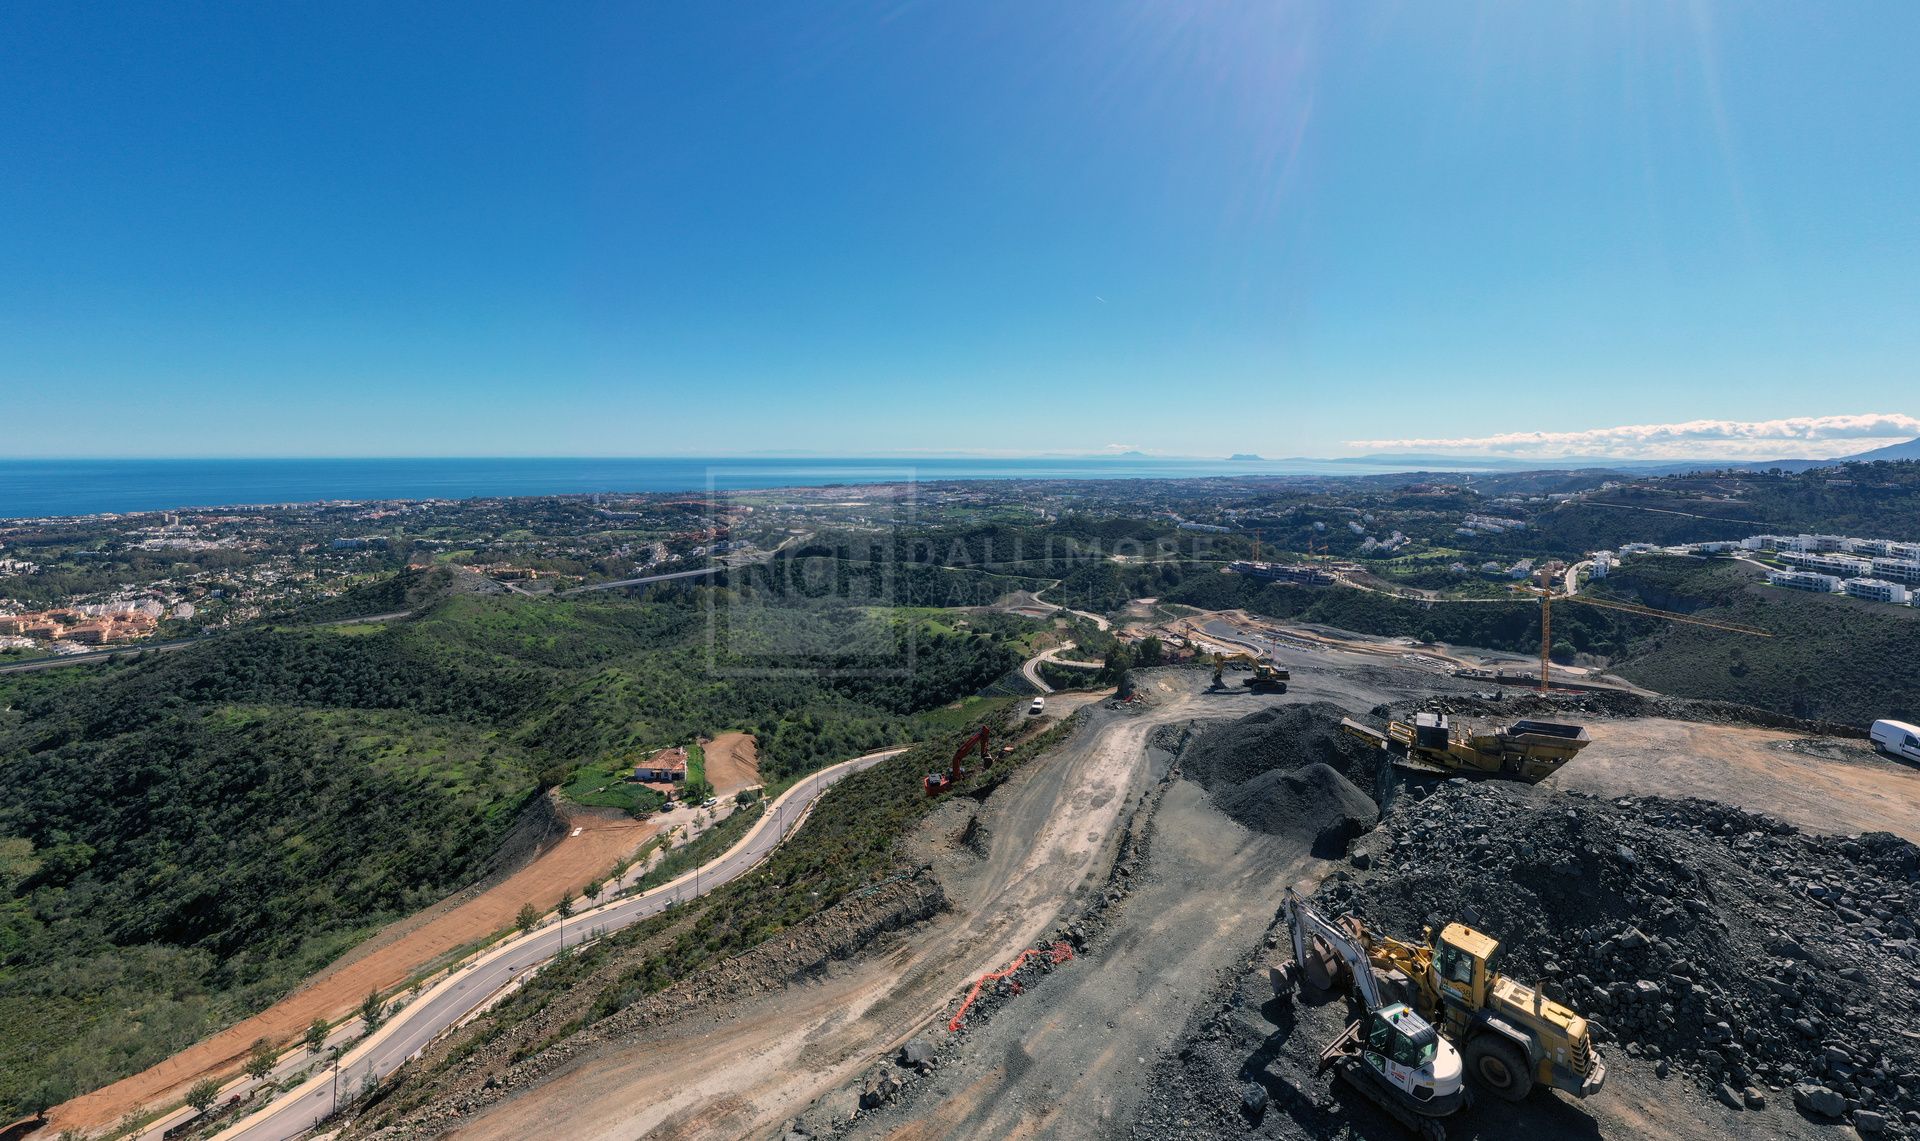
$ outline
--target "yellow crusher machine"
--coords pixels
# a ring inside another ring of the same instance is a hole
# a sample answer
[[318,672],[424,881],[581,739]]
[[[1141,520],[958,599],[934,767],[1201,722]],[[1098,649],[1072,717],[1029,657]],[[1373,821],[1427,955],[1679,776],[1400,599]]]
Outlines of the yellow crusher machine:
[[1554,774],[1592,741],[1585,726],[1531,719],[1518,720],[1506,728],[1484,733],[1458,730],[1444,713],[1417,713],[1412,723],[1392,721],[1384,733],[1345,717],[1340,724],[1341,731],[1393,754],[1395,764],[1413,771],[1438,775],[1481,777],[1537,783]]

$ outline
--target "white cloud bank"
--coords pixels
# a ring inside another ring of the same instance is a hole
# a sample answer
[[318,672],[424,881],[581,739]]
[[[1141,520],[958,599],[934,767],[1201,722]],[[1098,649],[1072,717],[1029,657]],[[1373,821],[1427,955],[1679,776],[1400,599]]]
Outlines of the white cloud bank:
[[1831,458],[1920,437],[1920,418],[1898,413],[1870,413],[1756,421],[1702,420],[1668,424],[1636,425],[1567,432],[1513,432],[1479,437],[1383,439],[1347,441],[1349,447],[1371,451],[1459,451],[1516,455],[1523,457],[1568,455],[1649,458],[1723,458],[1732,459]]

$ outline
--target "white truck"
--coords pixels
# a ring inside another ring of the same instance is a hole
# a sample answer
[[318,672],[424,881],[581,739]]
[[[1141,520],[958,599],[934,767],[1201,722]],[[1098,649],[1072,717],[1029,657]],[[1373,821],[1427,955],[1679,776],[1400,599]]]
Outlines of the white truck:
[[1894,757],[1920,762],[1920,728],[1908,723],[1892,720],[1880,720],[1873,723],[1870,734],[1873,745],[1878,749]]

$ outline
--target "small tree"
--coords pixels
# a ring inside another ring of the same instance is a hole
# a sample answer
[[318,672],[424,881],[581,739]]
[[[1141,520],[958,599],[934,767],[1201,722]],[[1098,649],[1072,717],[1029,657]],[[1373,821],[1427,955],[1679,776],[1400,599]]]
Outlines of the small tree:
[[372,1032],[381,1023],[383,1015],[383,1005],[377,990],[372,990],[363,1001],[359,1009],[359,1013],[368,1032]]
[[245,1074],[256,1080],[264,1079],[273,1069],[276,1062],[276,1053],[271,1044],[265,1037],[255,1041],[245,1067]]
[[1164,659],[1164,645],[1157,636],[1149,636],[1140,642],[1138,648],[1138,661],[1141,666],[1148,667],[1160,665]]
[[572,915],[575,899],[572,890],[568,889],[563,894],[558,903],[556,910],[560,917],[564,919]]
[[217,1100],[220,1086],[214,1078],[205,1078],[194,1084],[189,1090],[186,1096],[186,1102],[200,1114],[205,1114]]
[[597,902],[603,890],[603,884],[598,880],[593,880],[586,884],[583,890],[583,895],[590,901]]
[[317,1018],[308,1026],[303,1040],[310,1055],[317,1054],[324,1048],[330,1029],[325,1019]]
[[530,933],[538,923],[539,915],[531,903],[525,903],[520,909],[516,917],[516,925],[523,934]]

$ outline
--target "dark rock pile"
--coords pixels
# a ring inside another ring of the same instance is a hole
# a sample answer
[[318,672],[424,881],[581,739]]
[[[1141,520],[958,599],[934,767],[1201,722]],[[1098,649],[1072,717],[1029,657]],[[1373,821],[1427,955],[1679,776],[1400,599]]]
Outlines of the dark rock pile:
[[1372,829],[1377,819],[1376,804],[1349,781],[1326,764],[1314,763],[1295,770],[1273,770],[1216,791],[1214,799],[1222,811],[1250,829],[1268,833],[1293,835],[1310,844],[1312,853],[1325,858],[1337,858],[1346,853],[1350,841]]
[[1338,726],[1346,710],[1327,702],[1274,705],[1234,721],[1213,726],[1197,736],[1179,757],[1184,772],[1212,791],[1245,782],[1270,771],[1293,771],[1317,763],[1329,766],[1362,790],[1372,791],[1381,756],[1380,750],[1341,733]]
[[1356,848],[1354,862],[1368,871],[1335,875],[1321,890],[1321,903],[1332,912],[1352,911],[1387,933],[1409,938],[1458,919],[1502,940],[1502,968],[1591,1018],[1603,1047],[1653,1061],[1659,1077],[1690,1081],[1734,1110],[1764,1108],[1772,1092],[1789,1091],[1794,1107],[1814,1119],[1850,1119],[1861,1132],[1920,1133],[1920,1035],[1912,1026],[1920,1005],[1920,848],[1884,832],[1851,838],[1807,835],[1772,817],[1697,799],[1627,798],[1605,801],[1567,793],[1544,803],[1515,788],[1455,780],[1423,800],[1400,803]]

